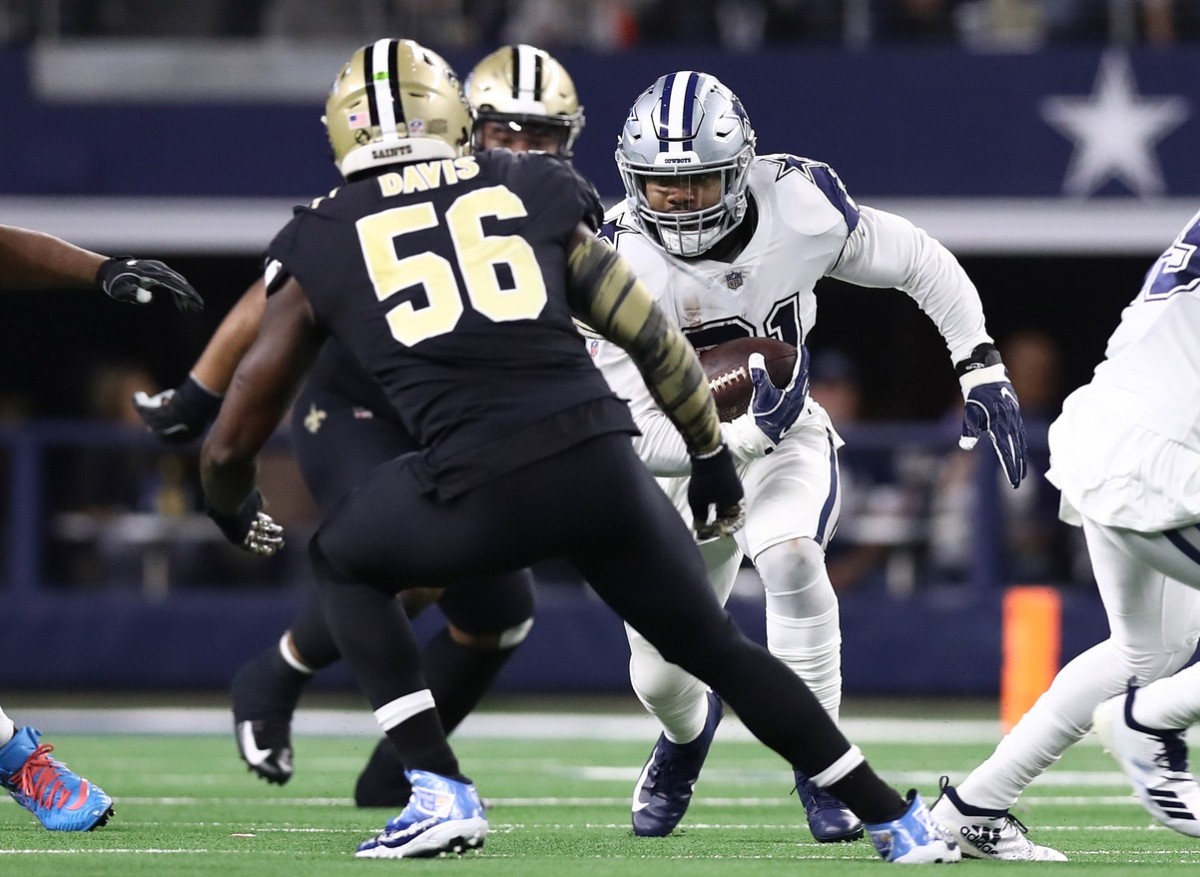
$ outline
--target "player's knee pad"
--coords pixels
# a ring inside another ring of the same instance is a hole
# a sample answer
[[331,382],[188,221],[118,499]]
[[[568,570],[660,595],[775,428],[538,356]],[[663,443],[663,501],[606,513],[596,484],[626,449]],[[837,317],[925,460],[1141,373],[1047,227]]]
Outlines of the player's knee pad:
[[766,594],[768,613],[783,619],[815,618],[836,611],[837,599],[824,564],[824,552],[814,540],[807,538],[796,538],[774,545],[760,553],[755,559],[755,566],[762,580]]
[[790,539],[776,544],[759,553],[754,559],[754,564],[762,579],[767,593],[781,596],[821,586],[823,580],[827,581],[824,550],[812,539],[807,537]]

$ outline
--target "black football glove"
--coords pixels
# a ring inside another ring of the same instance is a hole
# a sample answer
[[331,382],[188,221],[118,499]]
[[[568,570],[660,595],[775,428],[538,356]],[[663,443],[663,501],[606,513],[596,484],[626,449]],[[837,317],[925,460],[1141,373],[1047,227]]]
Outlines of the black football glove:
[[704,456],[691,456],[692,471],[688,489],[688,502],[693,514],[693,526],[698,540],[705,540],[729,535],[739,530],[745,521],[744,492],[731,455],[726,445],[721,444],[716,450]]
[[222,397],[209,392],[189,375],[177,389],[164,391],[152,396],[138,390],[133,397],[133,404],[146,425],[163,441],[170,444],[184,444],[199,438],[216,418],[222,402]]
[[157,290],[164,290],[172,295],[177,308],[186,312],[199,312],[203,310],[203,299],[184,277],[164,263],[154,260],[137,259],[129,256],[120,256],[107,259],[97,271],[96,284],[108,295],[117,301],[141,304],[149,303]]
[[1008,480],[1015,489],[1026,476],[1026,438],[1018,400],[999,353],[993,345],[984,343],[977,346],[969,358],[956,366],[965,401],[962,433],[959,442],[961,448],[970,449],[975,446],[980,435],[985,434],[990,438]]
[[274,522],[272,518],[261,510],[263,503],[261,492],[256,488],[247,497],[233,515],[224,515],[206,503],[206,512],[232,544],[248,552],[263,556],[273,556],[283,545],[283,528]]

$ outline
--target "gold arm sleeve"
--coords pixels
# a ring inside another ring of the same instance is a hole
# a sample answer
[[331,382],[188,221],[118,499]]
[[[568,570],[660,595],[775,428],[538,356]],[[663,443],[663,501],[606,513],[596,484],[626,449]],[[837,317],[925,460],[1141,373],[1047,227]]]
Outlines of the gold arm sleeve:
[[720,423],[707,378],[693,348],[679,329],[669,322],[644,285],[635,275],[627,262],[608,245],[590,236],[578,236],[569,256],[568,271],[573,301],[585,314],[587,321],[594,330],[627,351],[636,364],[656,402],[681,434],[692,456],[703,456],[717,449],[721,442]]

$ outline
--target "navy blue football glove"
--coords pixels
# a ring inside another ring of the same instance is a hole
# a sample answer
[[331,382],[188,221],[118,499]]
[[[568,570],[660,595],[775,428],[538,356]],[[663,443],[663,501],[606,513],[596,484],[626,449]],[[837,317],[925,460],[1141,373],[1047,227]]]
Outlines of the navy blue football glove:
[[747,360],[753,388],[748,409],[756,424],[773,446],[778,443],[804,411],[807,403],[809,387],[809,351],[802,344],[798,349],[795,365],[789,383],[783,388],[776,387],[767,372],[764,357],[759,353],[752,353]]
[[991,344],[981,344],[976,347],[969,358],[956,366],[965,401],[962,434],[959,441],[960,448],[974,449],[980,435],[987,434],[990,438],[1010,484],[1016,489],[1026,475],[1026,437],[1017,397],[997,350]]
[[138,259],[126,256],[108,258],[97,270],[96,283],[105,293],[117,301],[141,304],[150,303],[154,293],[160,290],[170,293],[178,309],[187,312],[199,312],[203,310],[203,299],[183,276],[162,262],[155,260]]
[[177,389],[163,391],[152,396],[138,390],[133,397],[134,407],[149,429],[163,441],[169,444],[184,444],[199,438],[216,418],[222,403],[222,397],[211,392],[189,375]]
[[692,471],[688,489],[688,500],[693,516],[693,528],[699,541],[730,535],[742,527],[745,518],[744,492],[731,455],[726,445],[722,444],[715,451],[703,456],[691,456]]
[[264,502],[261,492],[256,488],[249,494],[235,513],[227,515],[221,513],[206,503],[206,512],[232,544],[246,551],[263,556],[272,556],[284,545],[283,528],[274,522],[272,518],[261,510]]

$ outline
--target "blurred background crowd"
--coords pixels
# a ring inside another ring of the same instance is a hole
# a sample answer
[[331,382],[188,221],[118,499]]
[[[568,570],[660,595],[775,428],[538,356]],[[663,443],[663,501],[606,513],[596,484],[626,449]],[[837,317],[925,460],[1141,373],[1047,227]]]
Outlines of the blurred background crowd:
[[1163,45],[1200,40],[1200,5],[1193,0],[194,0],[188,3],[166,3],[155,0],[0,0],[0,40],[11,44],[40,39],[102,37],[327,39],[364,33],[404,33],[419,41],[447,48],[485,47],[511,42],[528,42],[551,50],[574,47],[605,51],[644,46],[717,46],[732,51],[751,51],[763,45],[821,44],[863,48],[873,45],[961,45],[980,50],[1027,50],[1046,45],[1109,42]]

